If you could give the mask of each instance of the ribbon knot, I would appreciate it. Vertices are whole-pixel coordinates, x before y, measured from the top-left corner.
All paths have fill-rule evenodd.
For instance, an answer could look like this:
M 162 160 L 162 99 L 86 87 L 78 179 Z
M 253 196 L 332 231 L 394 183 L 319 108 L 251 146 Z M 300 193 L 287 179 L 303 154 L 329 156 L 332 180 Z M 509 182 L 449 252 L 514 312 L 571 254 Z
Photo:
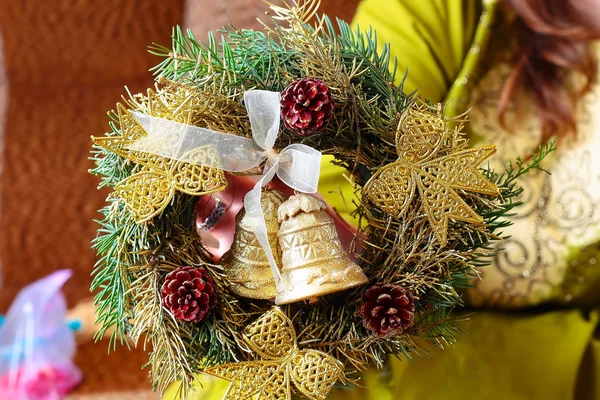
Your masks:
M 287 186 L 304 193 L 317 193 L 319 177 L 321 153 L 315 149 L 303 144 L 291 144 L 278 153 L 274 146 L 279 133 L 280 119 L 280 92 L 252 90 L 244 93 L 244 100 L 252 131 L 252 139 L 142 114 L 135 112 L 131 112 L 148 134 L 127 147 L 131 150 L 141 151 L 201 166 L 217 168 L 230 172 L 243 172 L 257 167 L 266 160 L 262 175 L 252 190 L 245 195 L 244 200 L 246 214 L 250 219 L 255 235 L 265 251 L 275 279 L 276 286 L 279 285 L 280 273 L 270 246 L 261 201 L 262 188 L 277 175 Z M 195 157 L 199 148 L 209 148 L 219 155 L 216 159 Z
M 279 154 L 275 149 L 271 148 L 270 149 L 266 149 L 265 151 L 267 158 L 267 159 L 273 161 L 277 156 L 278 158 Z

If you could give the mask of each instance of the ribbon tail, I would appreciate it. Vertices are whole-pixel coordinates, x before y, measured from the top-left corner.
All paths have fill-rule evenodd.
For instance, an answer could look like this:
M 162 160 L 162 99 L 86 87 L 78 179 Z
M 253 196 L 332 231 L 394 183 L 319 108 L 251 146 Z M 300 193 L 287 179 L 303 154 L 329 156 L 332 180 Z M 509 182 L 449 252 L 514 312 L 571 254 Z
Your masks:
M 261 203 L 262 188 L 273 179 L 278 169 L 279 163 L 277 159 L 267 170 L 266 166 L 262 178 L 256 184 L 253 189 L 246 194 L 244 198 L 244 205 L 246 212 L 246 216 L 249 216 L 255 234 L 259 242 L 264 250 L 270 265 L 274 278 L 276 287 L 278 287 L 280 279 L 280 272 L 276 262 L 269 242 L 266 224 Z
M 216 168 L 224 171 L 235 172 L 246 171 L 258 166 L 266 157 L 262 148 L 257 145 L 254 140 L 240 136 L 223 132 L 202 128 L 132 111 L 131 113 L 139 125 L 145 130 L 146 134 L 126 146 L 127 149 L 160 156 L 204 167 Z

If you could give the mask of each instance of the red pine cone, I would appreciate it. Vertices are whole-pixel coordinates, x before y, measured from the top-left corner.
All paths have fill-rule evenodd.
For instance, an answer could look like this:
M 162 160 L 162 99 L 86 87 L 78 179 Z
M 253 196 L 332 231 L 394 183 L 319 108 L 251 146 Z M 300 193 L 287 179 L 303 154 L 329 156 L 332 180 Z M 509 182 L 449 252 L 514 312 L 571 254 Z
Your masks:
M 359 316 L 363 318 L 364 327 L 372 331 L 375 336 L 389 336 L 401 333 L 411 325 L 413 321 L 415 308 L 413 295 L 407 290 L 400 286 L 389 284 L 375 284 L 364 292 L 362 298 L 363 302 L 358 311 Z
M 165 280 L 161 288 L 162 305 L 178 319 L 188 322 L 199 322 L 207 316 L 217 301 L 213 283 L 204 268 L 195 268 L 188 266 L 182 266 L 166 275 Z
M 299 134 L 303 136 L 309 135 L 325 127 L 329 122 L 331 118 L 334 105 L 330 90 L 321 80 L 306 78 L 302 78 L 295 81 L 284 90 L 281 97 L 281 104 L 282 108 L 281 112 L 285 125 L 289 128 L 294 130 Z

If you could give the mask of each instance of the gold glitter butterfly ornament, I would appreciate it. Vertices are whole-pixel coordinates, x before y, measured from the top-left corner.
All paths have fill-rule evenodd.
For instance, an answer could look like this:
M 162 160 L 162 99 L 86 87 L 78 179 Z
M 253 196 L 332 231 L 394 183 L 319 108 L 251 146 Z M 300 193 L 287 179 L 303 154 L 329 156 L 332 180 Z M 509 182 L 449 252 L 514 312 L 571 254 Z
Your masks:
M 396 135 L 396 145 L 398 160 L 382 168 L 373 175 L 363 188 L 363 196 L 378 206 L 385 212 L 397 218 L 403 215 L 413 200 L 417 191 L 424 212 L 433 228 L 434 233 L 443 247 L 447 242 L 448 221 L 450 218 L 474 224 L 483 224 L 484 220 L 458 195 L 457 190 L 461 190 L 496 196 L 499 194 L 498 187 L 484 176 L 478 169 L 479 164 L 496 152 L 496 147 L 492 146 L 464 149 L 443 155 L 439 154 L 448 140 L 452 140 L 454 132 L 449 130 L 443 116 L 435 113 L 427 106 L 414 103 L 401 117 Z
M 325 399 L 336 381 L 344 379 L 344 367 L 342 363 L 330 355 L 317 350 L 299 349 L 295 330 L 292 322 L 279 307 L 275 306 L 252 324 L 246 327 L 244 341 L 256 356 L 261 359 L 255 361 L 241 362 L 216 366 L 205 370 L 205 373 L 227 380 L 231 382 L 224 399 L 227 400 L 256 398 L 261 400 L 284 399 L 288 400 L 292 398 L 292 386 L 305 397 L 312 400 Z
M 185 159 L 193 162 L 180 161 L 147 152 L 132 150 L 127 147 L 147 134 L 131 112 L 119 104 L 117 110 L 121 134 L 116 136 L 92 137 L 93 143 L 110 151 L 138 165 L 135 173 L 119 182 L 115 186 L 113 195 L 123 200 L 138 223 L 150 220 L 161 213 L 171 201 L 177 191 L 196 196 L 217 192 L 223 190 L 227 184 L 224 174 L 221 170 L 205 165 L 214 165 L 219 162 L 218 154 L 208 146 L 192 149 L 189 154 L 185 155 Z M 154 92 L 148 91 L 149 114 L 158 117 L 169 116 L 173 119 L 173 113 L 158 97 Z M 172 135 L 164 140 L 176 142 L 181 139 L 176 135 Z M 185 119 L 185 114 L 180 117 Z

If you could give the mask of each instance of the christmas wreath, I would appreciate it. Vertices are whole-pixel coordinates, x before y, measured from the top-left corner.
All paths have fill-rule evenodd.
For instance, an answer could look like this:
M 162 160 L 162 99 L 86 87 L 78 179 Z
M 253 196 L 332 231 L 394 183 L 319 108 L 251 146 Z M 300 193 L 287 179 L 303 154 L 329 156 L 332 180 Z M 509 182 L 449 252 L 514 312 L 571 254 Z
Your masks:
M 494 146 L 470 148 L 460 126 L 463 116 L 446 119 L 443 106 L 426 103 L 398 85 L 388 46 L 378 51 L 375 32 L 352 30 L 347 23 L 317 15 L 318 1 L 306 0 L 287 7 L 270 6 L 273 12 L 263 31 L 223 29 L 220 43 L 211 35 L 207 44 L 198 42 L 191 33 L 174 30 L 172 48 L 155 45 L 150 50 L 165 59 L 156 67 L 157 88 L 130 96 L 111 113 L 110 133 L 93 139 L 94 174 L 102 176 L 101 186 L 112 187 L 94 246 L 100 258 L 93 274 L 101 336 L 112 327 L 114 344 L 125 337 L 151 343 L 149 362 L 154 387 L 162 392 L 170 382 L 181 380 L 183 392 L 200 372 L 232 381 L 227 398 L 291 398 L 293 393 L 312 399 L 324 399 L 334 385 L 356 385 L 360 372 L 371 366 L 382 367 L 387 355 L 402 356 L 421 351 L 424 343 L 442 344 L 455 341 L 459 333 L 449 314 L 461 302 L 460 291 L 493 256 L 491 241 L 499 240 L 521 189 L 515 185 L 515 178 L 535 167 L 553 147 L 545 147 L 526 165 L 519 161 L 501 174 L 478 166 L 496 151 Z M 232 176 L 257 175 L 261 178 L 245 196 L 230 251 L 217 261 L 198 233 L 195 220 L 200 198 L 223 190 Z M 349 252 L 345 252 L 325 202 L 316 196 L 321 155 L 333 155 L 337 164 L 346 168 L 356 190 L 352 203 L 359 227 Z M 216 226 L 227 205 L 218 202 L 210 216 L 199 225 L 206 231 Z M 269 186 L 275 178 L 296 191 L 289 197 Z

